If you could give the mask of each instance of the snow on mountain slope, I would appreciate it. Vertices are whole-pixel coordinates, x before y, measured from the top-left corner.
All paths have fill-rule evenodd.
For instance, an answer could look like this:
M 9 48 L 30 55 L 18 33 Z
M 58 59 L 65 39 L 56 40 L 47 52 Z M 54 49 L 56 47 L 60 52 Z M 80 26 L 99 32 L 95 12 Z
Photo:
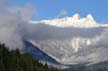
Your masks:
M 96 23 L 91 15 L 89 15 L 85 18 L 82 18 L 82 20 L 78 14 L 74 14 L 76 15 L 73 15 L 73 17 L 68 17 L 59 19 L 47 20 L 43 20 L 38 22 L 36 21 L 29 21 L 32 23 L 44 23 L 50 25 L 61 27 L 72 27 L 70 26 L 79 27 L 86 27 L 84 28 L 92 27 L 96 27 L 99 25 L 97 24 Z
M 26 34 L 26 39 L 30 40 L 28 41 L 35 45 L 40 49 L 46 53 L 57 61 L 63 64 L 77 64 L 84 63 L 88 62 L 93 63 L 101 61 L 108 60 L 108 24 L 98 24 L 98 23 L 94 21 L 93 17 L 90 15 L 89 14 L 86 18 L 82 18 L 82 20 L 78 14 L 76 14 L 72 17 L 68 17 L 59 19 L 48 20 L 36 21 L 31 21 L 28 23 L 32 23 L 32 26 L 28 24 L 28 26 L 26 28 L 28 34 Z M 29 30 L 32 28 L 34 30 Z

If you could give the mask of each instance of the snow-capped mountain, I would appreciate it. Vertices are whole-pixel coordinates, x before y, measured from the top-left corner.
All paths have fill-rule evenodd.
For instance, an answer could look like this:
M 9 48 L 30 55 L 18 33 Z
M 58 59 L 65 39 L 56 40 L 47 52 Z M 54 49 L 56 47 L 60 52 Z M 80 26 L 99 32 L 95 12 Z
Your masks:
M 58 27 L 77 27 L 84 28 L 97 27 L 101 25 L 97 24 L 92 16 L 92 15 L 89 14 L 89 15 L 86 16 L 88 17 L 82 18 L 81 19 L 79 14 L 76 14 L 71 17 L 67 17 L 58 19 L 47 20 L 37 21 L 30 21 L 30 23 L 40 23 L 44 24 L 42 23 L 46 24 Z
M 57 19 L 48 20 L 36 21 L 29 21 L 30 24 L 27 25 L 29 25 L 27 29 L 28 29 L 32 28 L 33 30 L 28 30 L 29 36 L 27 37 L 29 41 L 30 42 L 34 45 L 38 46 L 38 48 L 47 54 L 51 57 L 53 58 L 58 62 L 64 64 L 77 64 L 89 62 L 90 63 L 100 62 L 101 61 L 108 60 L 108 24 L 99 24 L 96 22 L 95 21 L 91 15 L 89 15 L 85 18 L 79 18 L 81 17 L 77 14 L 76 13 L 73 17 L 69 17 Z M 32 26 L 30 25 L 31 23 L 32 25 Z

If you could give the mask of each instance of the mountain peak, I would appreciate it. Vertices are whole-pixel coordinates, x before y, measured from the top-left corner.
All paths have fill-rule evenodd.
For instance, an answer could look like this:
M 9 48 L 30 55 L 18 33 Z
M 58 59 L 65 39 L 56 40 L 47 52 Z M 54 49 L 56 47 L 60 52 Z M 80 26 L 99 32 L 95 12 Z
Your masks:
M 73 19 L 79 20 L 80 19 L 80 15 L 77 13 L 73 15 Z
M 91 14 L 88 14 L 86 18 L 87 20 L 94 21 L 94 19 Z
M 98 26 L 91 14 L 87 15 L 88 16 L 84 18 L 80 18 L 80 15 L 76 13 L 77 14 L 75 14 L 71 17 L 57 18 L 58 19 L 47 20 L 35 21 L 37 22 L 32 21 L 32 23 L 39 23 L 46 24 L 58 27 L 75 27 L 84 28 L 97 27 Z

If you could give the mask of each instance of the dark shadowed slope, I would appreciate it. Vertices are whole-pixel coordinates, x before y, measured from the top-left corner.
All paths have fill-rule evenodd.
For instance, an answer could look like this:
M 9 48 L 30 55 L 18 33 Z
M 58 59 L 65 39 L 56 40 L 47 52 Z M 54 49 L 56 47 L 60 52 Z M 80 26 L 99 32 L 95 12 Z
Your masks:
M 25 47 L 25 51 L 34 57 L 35 57 L 43 61 L 51 62 L 52 63 L 57 64 L 61 64 L 59 63 L 55 60 L 42 51 L 37 47 L 33 45 L 29 42 L 25 40 L 24 41 Z

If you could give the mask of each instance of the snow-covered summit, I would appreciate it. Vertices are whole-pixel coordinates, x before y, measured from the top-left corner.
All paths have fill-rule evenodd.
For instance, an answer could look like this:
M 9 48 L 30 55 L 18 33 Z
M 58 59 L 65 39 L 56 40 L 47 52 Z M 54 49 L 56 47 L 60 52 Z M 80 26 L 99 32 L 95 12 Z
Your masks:
M 94 18 L 90 14 L 85 17 L 86 18 L 81 18 L 79 14 L 76 14 L 71 17 L 67 17 L 63 18 L 49 20 L 35 21 L 28 22 L 33 24 L 26 24 L 28 25 L 26 29 L 28 29 L 27 32 L 29 33 L 28 40 L 31 43 L 36 46 L 41 50 L 47 54 L 58 62 L 62 64 L 73 64 L 90 63 L 94 63 L 106 60 L 108 60 L 108 28 L 108 24 L 100 24 L 96 22 L 95 22 Z M 46 25 L 43 25 L 44 24 Z M 32 29 L 34 30 L 31 30 Z M 25 31 L 24 32 L 25 34 Z
M 79 20 L 80 19 L 80 15 L 78 14 L 74 14 L 72 18 L 76 20 Z
M 79 14 L 75 14 L 71 17 L 60 18 L 56 19 L 48 20 L 34 21 L 30 21 L 30 23 L 40 23 L 44 24 L 42 23 L 46 24 L 58 27 L 78 27 L 83 28 L 96 27 L 100 25 L 96 24 L 96 23 L 93 17 L 91 17 L 93 16 L 89 14 L 89 15 L 86 16 L 88 17 L 80 18 L 80 15 Z

